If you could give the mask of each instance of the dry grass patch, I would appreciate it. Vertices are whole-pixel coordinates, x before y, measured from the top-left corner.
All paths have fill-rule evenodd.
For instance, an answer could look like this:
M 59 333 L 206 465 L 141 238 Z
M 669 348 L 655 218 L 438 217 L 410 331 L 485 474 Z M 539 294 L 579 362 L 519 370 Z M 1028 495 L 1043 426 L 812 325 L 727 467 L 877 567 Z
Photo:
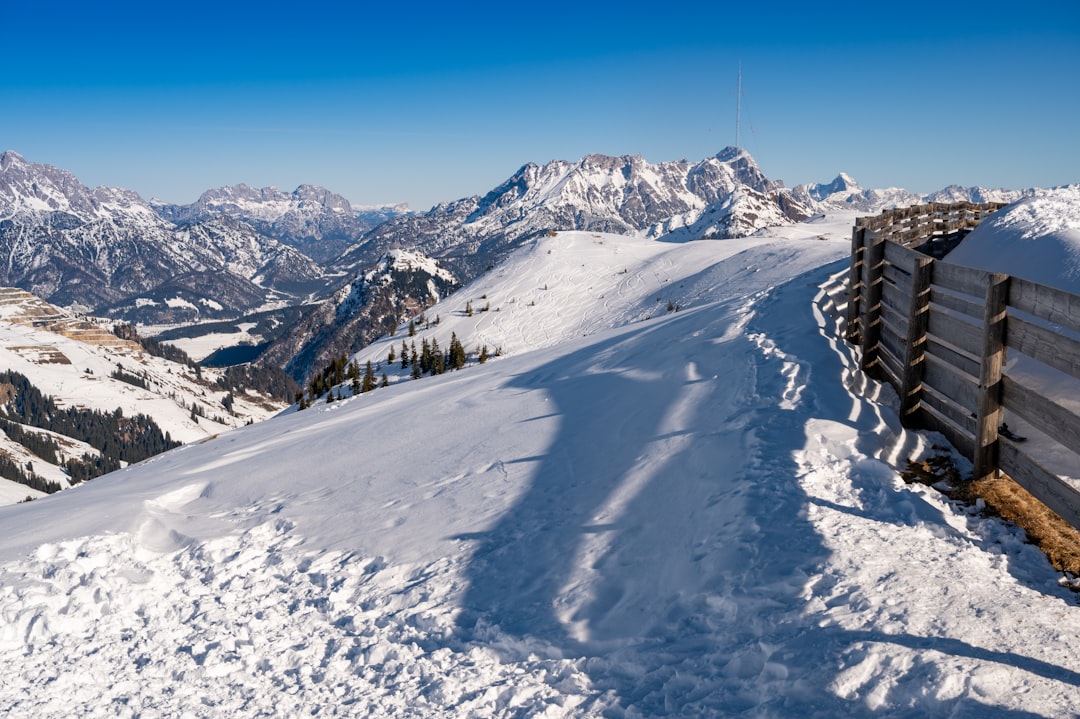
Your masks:
M 1080 574 L 1080 532 L 1043 504 L 1012 479 L 1004 475 L 1000 479 L 964 480 L 948 455 L 937 455 L 924 460 L 910 462 L 907 470 L 900 473 L 905 482 L 917 482 L 932 486 L 952 499 L 981 508 L 986 514 L 999 517 L 1024 529 L 1030 542 L 1044 552 L 1055 569 L 1076 577 Z M 1080 592 L 1080 584 L 1070 580 L 1069 586 Z

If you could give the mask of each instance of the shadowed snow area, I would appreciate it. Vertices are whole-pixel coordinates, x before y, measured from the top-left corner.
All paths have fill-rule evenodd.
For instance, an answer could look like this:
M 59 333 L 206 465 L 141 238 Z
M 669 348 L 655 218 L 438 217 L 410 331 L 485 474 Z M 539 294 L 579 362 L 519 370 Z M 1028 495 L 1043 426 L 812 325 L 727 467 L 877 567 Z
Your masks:
M 174 451 L 59 495 L 0 511 L 0 660 L 5 668 L 0 711 L 7 716 L 115 716 L 676 717 L 1060 717 L 1080 712 L 1080 608 L 1038 551 L 1023 543 L 1022 533 L 994 520 L 972 517 L 928 488 L 903 485 L 895 468 L 941 438 L 899 429 L 889 393 L 861 379 L 851 350 L 836 340 L 852 218 L 736 241 L 670 243 L 604 236 L 604 248 L 583 233 L 524 250 L 516 257 L 543 283 L 544 272 L 596 283 L 587 328 L 568 302 L 504 305 L 499 316 L 464 317 L 460 295 L 432 310 L 472 348 L 476 322 L 486 322 L 486 343 L 513 345 L 512 356 L 284 416 Z M 630 291 L 647 267 L 664 267 L 657 285 L 681 286 L 684 311 L 656 312 L 656 286 Z M 521 311 L 539 331 L 531 341 L 507 317 Z M 482 281 L 493 299 L 501 290 L 500 269 Z M 525 282 L 509 265 L 504 282 Z M 581 262 L 573 245 L 596 254 Z

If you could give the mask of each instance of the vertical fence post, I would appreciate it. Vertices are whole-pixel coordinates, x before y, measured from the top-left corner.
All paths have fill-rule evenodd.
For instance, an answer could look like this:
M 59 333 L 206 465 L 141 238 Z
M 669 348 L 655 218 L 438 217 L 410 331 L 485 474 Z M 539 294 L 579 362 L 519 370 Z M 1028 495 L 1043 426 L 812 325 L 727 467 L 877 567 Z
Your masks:
M 1003 414 L 1001 399 L 1001 383 L 1006 351 L 1005 341 L 1006 321 L 1009 286 L 1009 275 L 991 272 L 986 293 L 984 312 L 983 344 L 980 365 L 973 476 L 977 480 L 997 476 L 999 443 L 998 434 Z
M 863 265 L 863 280 L 864 302 L 863 315 L 859 325 L 862 345 L 862 370 L 871 374 L 871 368 L 876 364 L 881 331 L 881 305 L 883 290 L 883 285 L 885 238 L 879 231 L 867 230 L 864 234 L 865 255 Z
M 849 273 L 847 319 L 845 336 L 850 343 L 859 343 L 860 331 L 859 321 L 864 292 L 864 286 L 862 282 L 862 276 L 865 253 L 864 248 L 864 228 L 859 224 L 861 217 L 853 228 L 852 233 L 851 266 Z
M 922 380 L 925 368 L 925 353 L 930 304 L 930 291 L 934 259 L 927 257 L 920 257 L 916 259 L 912 279 L 912 294 L 910 300 L 903 374 L 901 379 L 900 416 L 903 425 L 911 427 L 917 425 L 917 413 L 922 395 Z

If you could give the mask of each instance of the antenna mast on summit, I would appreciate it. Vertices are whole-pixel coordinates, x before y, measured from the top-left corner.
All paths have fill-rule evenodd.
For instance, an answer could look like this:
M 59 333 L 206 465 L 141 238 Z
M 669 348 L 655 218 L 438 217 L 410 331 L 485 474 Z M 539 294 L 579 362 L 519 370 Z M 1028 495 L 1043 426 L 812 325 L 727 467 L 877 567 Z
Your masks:
M 741 101 L 741 60 L 738 65 L 737 99 L 736 120 L 736 132 L 735 145 L 736 149 L 741 149 L 740 142 Z

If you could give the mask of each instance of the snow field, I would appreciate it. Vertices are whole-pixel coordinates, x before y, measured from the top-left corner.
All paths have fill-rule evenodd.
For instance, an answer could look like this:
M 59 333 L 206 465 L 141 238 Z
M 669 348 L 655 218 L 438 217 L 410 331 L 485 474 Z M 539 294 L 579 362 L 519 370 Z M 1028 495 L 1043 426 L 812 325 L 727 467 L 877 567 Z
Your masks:
M 895 469 L 941 440 L 898 427 L 891 392 L 861 377 L 853 351 L 838 340 L 850 225 L 831 240 L 765 235 L 743 241 L 667 244 L 647 259 L 685 293 L 687 310 L 633 322 L 655 299 L 648 285 L 583 332 L 580 315 L 539 299 L 524 316 L 546 332 L 484 327 L 490 342 L 522 349 L 489 364 L 310 408 L 176 450 L 59 496 L 0 510 L 0 660 L 8 669 L 0 693 L 0 711 L 11 717 L 299 715 L 482 717 L 961 717 L 1070 716 L 1079 713 L 1080 658 L 1074 651 L 1080 608 L 1042 556 L 1006 524 L 971 515 L 924 486 L 904 486 Z M 615 278 L 614 244 L 580 233 L 548 255 L 542 243 L 514 258 L 532 269 L 485 277 L 492 305 L 583 265 L 618 287 L 646 265 Z M 478 319 L 454 310 L 483 293 L 474 286 L 428 311 L 471 348 Z M 385 359 L 386 345 L 364 350 Z

